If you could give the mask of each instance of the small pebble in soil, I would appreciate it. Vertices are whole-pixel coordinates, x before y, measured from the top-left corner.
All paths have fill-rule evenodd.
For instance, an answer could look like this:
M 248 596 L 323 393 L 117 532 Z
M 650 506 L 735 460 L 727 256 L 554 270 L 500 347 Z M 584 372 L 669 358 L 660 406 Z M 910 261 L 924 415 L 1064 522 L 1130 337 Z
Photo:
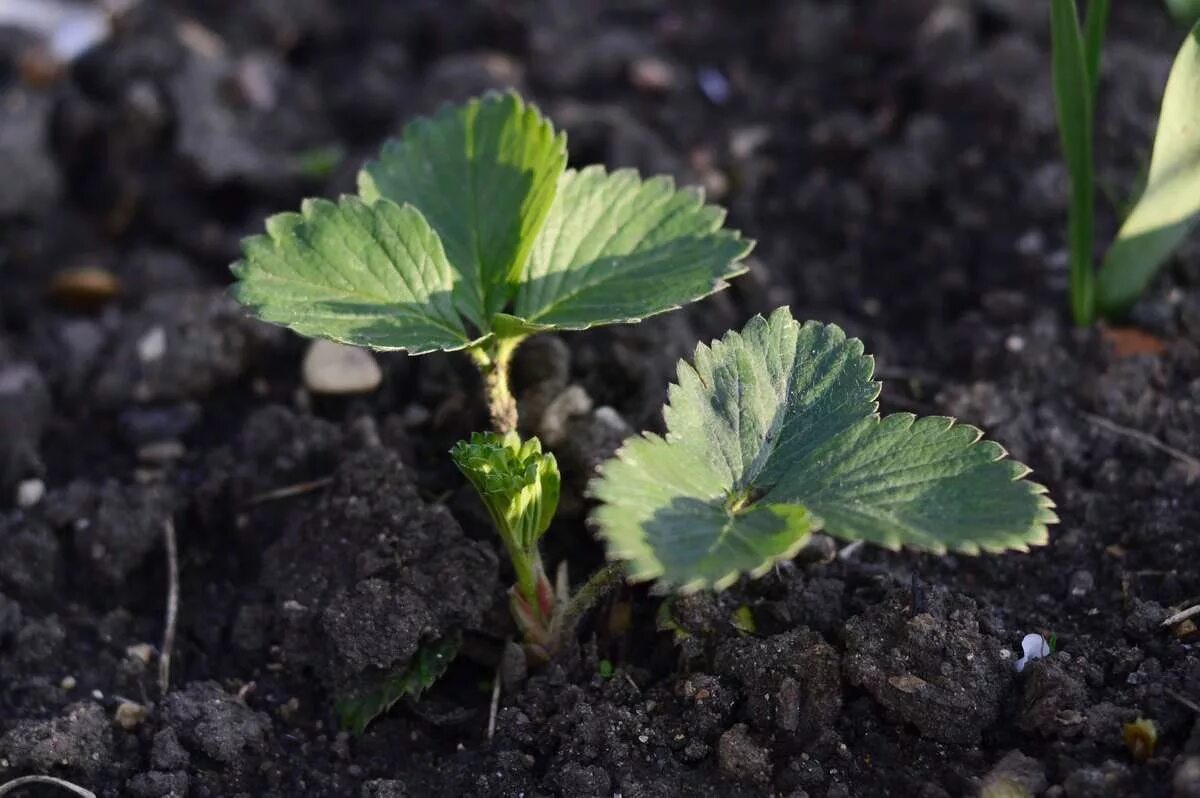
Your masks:
M 1032 633 L 1026 635 L 1022 640 L 1023 655 L 1014 665 L 1017 672 L 1022 672 L 1029 663 L 1050 655 L 1050 647 L 1042 634 Z
M 92 265 L 84 265 L 65 269 L 59 272 L 51 279 L 48 289 L 51 299 L 62 308 L 74 311 L 95 311 L 117 298 L 121 292 L 121 284 L 117 277 L 105 268 Z
M 1174 792 L 1174 798 L 1200 798 L 1200 755 L 1189 755 L 1181 758 L 1175 769 L 1172 780 L 1172 784 Z
M 153 657 L 155 650 L 153 646 L 147 643 L 129 645 L 125 652 L 128 658 L 139 661 L 143 664 L 149 664 Z
M 553 399 L 545 408 L 538 429 L 538 434 L 544 446 L 553 447 L 562 442 L 566 436 L 567 422 L 573 417 L 586 414 L 592 410 L 592 399 L 583 388 L 577 385 L 570 385 Z
M 675 67 L 669 62 L 655 56 L 647 56 L 633 60 L 629 68 L 629 78 L 633 86 L 640 90 L 650 93 L 664 93 L 674 88 L 677 82 Z
M 303 361 L 303 377 L 306 387 L 313 393 L 331 395 L 351 395 L 368 393 L 377 389 L 382 380 L 382 370 L 372 354 L 365 349 L 320 339 L 311 343 Z
M 179 460 L 186 454 L 186 449 L 182 443 L 172 440 L 167 440 L 151 443 L 141 447 L 137 451 L 137 458 L 144 463 L 163 465 Z
M 18 485 L 16 492 L 16 503 L 19 508 L 24 509 L 30 509 L 37 505 L 43 498 L 46 490 L 44 482 L 40 479 L 33 478 L 21 481 Z
M 148 716 L 148 710 L 144 705 L 125 700 L 121 702 L 116 709 L 114 715 L 114 720 L 118 726 L 127 731 L 132 731 L 142 724 Z
M 1026 755 L 1019 750 L 1012 750 L 1001 759 L 988 773 L 984 778 L 980 794 L 985 798 L 1001 798 L 1005 796 L 1040 795 L 1047 785 L 1045 769 L 1037 759 Z
M 696 76 L 697 82 L 703 94 L 715 105 L 721 105 L 729 100 L 732 92 L 729 81 L 720 70 L 710 67 L 702 67 L 697 72 Z
M 1093 575 L 1088 571 L 1082 570 L 1072 573 L 1070 578 L 1069 589 L 1069 594 L 1071 598 L 1078 599 L 1085 597 L 1092 592 L 1095 581 Z

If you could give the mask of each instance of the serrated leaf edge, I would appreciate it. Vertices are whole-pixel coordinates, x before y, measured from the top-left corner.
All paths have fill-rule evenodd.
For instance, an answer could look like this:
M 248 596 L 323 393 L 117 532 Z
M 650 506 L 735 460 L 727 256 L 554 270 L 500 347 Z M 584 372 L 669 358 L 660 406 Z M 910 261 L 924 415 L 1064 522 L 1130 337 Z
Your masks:
M 1038 513 L 1026 532 L 1015 536 L 1021 539 L 1016 543 L 985 545 L 968 542 L 952 547 L 921 548 L 902 543 L 881 546 L 892 551 L 907 549 L 921 553 L 944 554 L 951 551 L 973 556 L 985 552 L 997 554 L 1011 551 L 1028 552 L 1030 547 L 1047 545 L 1049 537 L 1049 526 L 1060 522 L 1047 487 L 1040 483 L 1026 480 L 1031 495 L 1037 496 Z M 661 563 L 648 567 L 633 560 L 637 553 L 627 548 L 616 548 L 617 543 L 593 512 L 587 521 L 606 543 L 605 552 L 607 561 L 639 565 L 639 570 L 627 570 L 626 580 L 633 583 L 646 582 L 659 578 L 665 571 Z M 619 447 L 611 459 L 600 464 L 585 490 L 586 498 L 597 499 L 596 486 L 604 479 L 606 464 L 617 460 L 631 464 L 629 448 L 639 441 L 661 441 L 669 445 L 671 438 L 669 429 L 666 436 L 645 432 L 630 437 Z M 805 507 L 806 513 L 812 522 L 808 532 L 780 555 L 770 557 L 760 566 L 745 572 L 755 579 L 765 575 L 776 563 L 794 558 L 807 542 L 812 533 L 822 531 L 824 522 Z M 663 586 L 668 591 L 685 594 L 709 588 L 718 592 L 734 584 L 743 573 L 738 569 L 733 570 L 711 581 L 701 578 L 677 585 Z M 971 424 L 959 424 L 956 418 L 948 416 L 919 417 L 911 413 L 898 413 L 882 416 L 878 411 L 879 402 L 874 401 L 875 410 L 867 417 L 879 424 L 892 417 L 911 416 L 910 425 L 923 418 L 944 419 L 947 423 L 946 431 L 956 425 L 971 429 L 976 437 L 967 447 L 974 446 L 984 439 L 985 431 Z M 847 341 L 856 342 L 871 365 L 871 377 L 874 377 L 875 356 L 865 353 L 861 339 L 848 337 L 839 325 L 831 322 L 825 325 L 831 327 Z M 1010 460 L 1014 465 L 1012 481 L 1020 481 L 1035 471 L 1020 461 Z M 740 331 L 733 330 L 707 344 L 700 342 L 696 349 L 706 348 L 711 351 L 714 345 L 732 336 L 742 337 Z M 998 462 L 1009 457 L 1009 452 L 997 442 L 991 441 L 997 448 L 997 456 L 988 462 Z M 783 306 L 770 315 L 786 314 L 793 325 L 803 326 L 791 316 L 790 308 Z M 757 313 L 745 326 L 757 321 L 769 323 L 769 318 Z M 696 354 L 691 361 L 681 359 L 676 368 L 692 367 Z M 874 380 L 877 398 L 882 390 L 882 381 Z M 667 392 L 677 387 L 677 383 L 671 383 Z M 821 323 L 810 320 L 808 324 Z
M 747 273 L 750 269 L 744 262 L 757 244 L 757 240 L 743 237 L 740 230 L 723 228 L 728 212 L 723 206 L 705 203 L 706 195 L 703 187 L 691 185 L 677 187 L 675 178 L 668 174 L 658 174 L 644 179 L 636 168 L 620 168 L 610 171 L 602 164 L 592 164 L 580 169 L 566 169 L 560 177 L 560 181 L 569 175 L 599 173 L 606 178 L 622 174 L 632 174 L 640 186 L 655 182 L 664 184 L 668 192 L 688 194 L 693 201 L 690 211 L 714 211 L 714 224 L 708 234 L 722 239 L 743 242 L 743 249 L 729 261 L 730 271 L 714 280 L 709 291 L 690 300 L 686 304 L 691 304 L 707 298 L 728 288 L 729 280 Z M 584 324 L 560 325 L 539 323 L 536 316 L 531 318 L 515 316 L 527 324 L 546 330 L 581 331 L 611 324 L 635 324 L 656 316 L 683 308 L 684 304 L 674 304 L 652 313 Z M 557 296 L 554 301 L 539 310 L 538 315 L 543 315 L 556 306 L 569 299 L 583 289 Z
M 404 351 L 413 356 L 439 351 L 456 352 L 484 343 L 493 335 L 489 332 L 474 339 L 465 336 L 462 344 L 451 347 L 412 348 L 392 346 L 383 346 L 352 340 L 347 337 L 327 334 L 316 336 L 300 332 L 294 323 L 267 320 L 262 313 L 265 303 L 251 301 L 245 296 L 246 282 L 249 265 L 247 258 L 241 256 L 228 267 L 236 279 L 227 289 L 229 295 L 254 317 L 266 323 L 285 327 L 306 338 L 317 337 L 343 344 L 383 352 Z M 370 202 L 354 194 L 342 194 L 335 200 L 311 196 L 302 200 L 300 211 L 286 211 L 270 215 L 264 223 L 265 232 L 243 237 L 240 242 L 243 253 L 252 242 L 265 242 L 273 249 L 279 249 L 282 235 L 293 235 L 282 227 L 283 221 L 298 220 L 300 225 L 310 223 L 316 210 L 329 206 L 339 207 L 344 203 L 361 203 L 368 206 L 384 203 L 404 213 L 414 213 L 428 224 L 420 209 L 410 203 L 399 204 L 382 197 Z M 285 278 L 267 273 L 268 280 L 311 286 L 325 291 L 329 286 L 290 277 Z M 389 304 L 392 298 L 359 294 L 379 304 Z M 430 227 L 436 239 L 438 234 Z

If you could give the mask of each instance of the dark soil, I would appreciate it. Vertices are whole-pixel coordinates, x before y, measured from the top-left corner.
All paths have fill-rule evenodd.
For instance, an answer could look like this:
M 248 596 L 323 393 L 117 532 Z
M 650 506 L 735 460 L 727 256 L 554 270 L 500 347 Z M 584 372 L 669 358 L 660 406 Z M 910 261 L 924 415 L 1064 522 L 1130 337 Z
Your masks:
M 29 773 L 63 776 L 106 796 L 740 795 L 961 797 L 1007 778 L 1035 796 L 1200 796 L 1200 652 L 1195 625 L 1160 626 L 1166 616 L 1200 600 L 1200 474 L 1178 452 L 1200 453 L 1200 241 L 1190 242 L 1129 320 L 1152 339 L 1141 355 L 1116 350 L 1111 332 L 1074 329 L 1066 319 L 1065 184 L 1054 125 L 1045 0 L 796 0 L 792 2 L 374 2 L 177 0 L 136 5 L 110 39 L 55 77 L 16 31 L 0 31 L 0 254 L 0 782 Z M 650 322 L 530 343 L 518 364 L 525 422 L 554 441 L 568 484 L 546 557 L 569 560 L 576 582 L 599 561 L 581 493 L 590 471 L 633 429 L 654 429 L 676 359 L 755 313 L 790 303 L 797 317 L 839 322 L 878 355 L 885 409 L 949 414 L 983 427 L 1047 484 L 1062 516 L 1048 546 L 1026 555 L 933 557 L 818 544 L 761 580 L 668 603 L 642 589 L 624 589 L 582 625 L 578 644 L 503 692 L 491 742 L 486 739 L 492 683 L 510 627 L 503 592 L 510 579 L 484 515 L 446 458 L 450 444 L 486 423 L 477 380 L 461 357 L 382 355 L 382 388 L 355 400 L 308 396 L 299 377 L 306 342 L 249 320 L 222 294 L 240 239 L 306 195 L 350 191 L 356 167 L 413 114 L 505 84 L 520 87 L 569 133 L 573 160 L 672 173 L 729 207 L 731 224 L 759 241 L 751 274 L 712 300 Z M 1181 35 L 1156 1 L 1116 2 L 1101 89 L 1098 173 L 1106 196 L 1123 202 L 1146 162 L 1161 88 Z M 407 660 L 424 640 L 461 630 L 464 652 L 419 704 L 401 703 L 358 739 L 337 730 L 334 695 Z M 167 582 L 162 528 L 173 517 L 179 545 L 180 619 L 168 696 L 156 686 Z M 1157 745 L 1139 762 L 1122 741 L 1122 725 L 1140 716 L 1157 725 Z M 62 284 L 64 270 L 102 268 L 119 281 L 119 295 Z M 569 384 L 583 388 L 597 409 L 563 419 L 545 411 Z M 1055 637 L 1055 653 L 1017 673 L 1021 638 L 1032 631 Z M 1113 203 L 1101 202 L 1100 237 L 1115 229 Z

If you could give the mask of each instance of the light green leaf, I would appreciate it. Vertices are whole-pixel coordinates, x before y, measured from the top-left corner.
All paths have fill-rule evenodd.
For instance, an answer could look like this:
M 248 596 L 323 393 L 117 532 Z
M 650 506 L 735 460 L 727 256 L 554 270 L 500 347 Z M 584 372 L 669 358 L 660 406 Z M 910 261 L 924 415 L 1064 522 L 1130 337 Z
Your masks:
M 850 339 L 835 325 L 810 322 L 800 326 L 783 307 L 767 319 L 756 317 L 744 329 L 698 349 L 692 365 L 681 363 L 664 412 L 667 436 L 644 435 L 628 441 L 589 488 L 601 502 L 592 515 L 613 559 L 627 560 L 631 580 L 657 579 L 682 590 L 727 586 L 743 571 L 760 576 L 776 561 L 794 555 L 812 530 L 822 529 L 846 540 L 866 540 L 893 548 L 903 545 L 934 552 L 1020 549 L 1045 542 L 1053 505 L 1042 487 L 1022 479 L 1029 469 L 1005 459 L 1001 446 L 981 440 L 979 430 L 939 417 L 918 420 L 905 413 L 880 419 L 875 401 L 880 385 L 871 379 L 873 364 L 857 339 Z
M 1122 226 L 1100 269 L 1098 301 L 1106 314 L 1118 314 L 1127 309 L 1144 290 L 1156 272 L 1192 229 L 1200 211 L 1200 24 L 1189 33 L 1176 58 L 1166 86 L 1145 191 Z
M 394 671 L 364 682 L 339 698 L 336 707 L 341 726 L 360 737 L 374 719 L 387 712 L 401 699 L 407 696 L 416 700 L 444 674 L 461 647 L 461 632 L 455 631 L 441 638 L 423 643 L 408 664 Z
M 304 201 L 300 213 L 283 213 L 267 219 L 267 233 L 243 241 L 244 259 L 231 267 L 238 280 L 231 292 L 262 320 L 284 325 L 301 334 L 384 350 L 404 349 L 414 353 L 461 349 L 472 343 L 452 300 L 456 278 L 434 232 L 417 209 L 382 200 L 370 205 L 354 197 L 344 197 L 337 203 L 319 199 Z
M 560 475 L 554 454 L 542 451 L 540 439 L 534 437 L 522 441 L 515 431 L 502 436 L 491 432 L 476 432 L 469 440 L 456 442 L 450 453 L 456 465 L 478 491 L 502 536 L 510 536 L 524 549 L 532 551 L 553 520 L 560 494 Z
M 579 171 L 569 170 L 561 178 L 556 199 L 532 252 L 516 300 L 514 314 L 532 323 L 564 329 L 582 329 L 595 325 L 636 321 L 702 298 L 726 286 L 725 280 L 746 271 L 737 262 L 749 252 L 753 243 L 740 238 L 736 232 L 722 229 L 724 211 L 704 203 L 700 192 L 694 189 L 676 190 L 670 177 L 656 177 L 642 182 L 632 169 L 607 173 L 602 167 L 594 166 Z
M 359 194 L 369 202 L 382 197 L 401 203 L 409 202 L 421 210 L 442 240 L 449 261 L 464 278 L 455 295 L 457 307 L 479 330 L 489 331 L 493 314 L 504 310 L 514 294 L 530 250 L 552 204 L 559 178 L 566 164 L 566 135 L 556 134 L 550 123 L 513 93 L 491 94 L 462 106 L 448 107 L 432 119 L 419 119 L 406 126 L 400 139 L 386 144 L 379 159 L 368 164 L 359 175 Z

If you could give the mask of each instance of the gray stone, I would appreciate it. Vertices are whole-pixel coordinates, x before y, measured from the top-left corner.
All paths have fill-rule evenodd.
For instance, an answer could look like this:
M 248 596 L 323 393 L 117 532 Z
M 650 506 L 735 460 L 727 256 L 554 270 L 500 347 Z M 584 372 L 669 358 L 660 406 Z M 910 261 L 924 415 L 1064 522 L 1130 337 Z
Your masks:
M 5 179 L 0 182 L 0 217 L 30 213 L 53 204 L 60 194 L 62 182 L 57 166 L 47 149 L 49 121 L 53 105 L 51 95 L 11 88 L 0 99 L 4 112 L 0 114 L 0 162 L 5 164 Z
M 1045 769 L 1039 761 L 1014 749 L 1006 754 L 985 776 L 983 782 L 982 795 L 990 795 L 989 789 L 994 790 L 996 795 L 1040 795 L 1047 785 Z M 1000 791 L 1007 787 L 1010 792 L 1006 794 Z

